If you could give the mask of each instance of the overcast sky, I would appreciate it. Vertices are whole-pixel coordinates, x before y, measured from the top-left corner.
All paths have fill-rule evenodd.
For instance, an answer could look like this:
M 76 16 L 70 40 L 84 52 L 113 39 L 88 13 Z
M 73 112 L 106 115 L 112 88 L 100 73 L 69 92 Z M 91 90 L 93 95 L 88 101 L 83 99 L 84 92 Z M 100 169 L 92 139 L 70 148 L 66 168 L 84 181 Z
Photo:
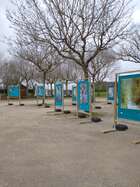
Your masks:
M 7 51 L 7 47 L 5 43 L 4 45 L 4 38 L 5 36 L 10 37 L 12 37 L 13 33 L 11 32 L 14 32 L 10 29 L 10 25 L 6 18 L 5 14 L 5 10 L 11 6 L 10 4 L 10 0 L 0 0 L 0 53 L 1 53 L 6 56 L 7 56 L 8 52 Z M 140 0 L 133 0 L 133 2 L 135 6 L 135 8 L 133 16 L 133 22 L 139 24 L 140 24 Z M 125 63 L 121 63 L 120 70 L 122 71 L 127 70 L 140 69 L 140 65 L 138 63 L 138 65 L 131 63 L 129 63 L 129 65 Z
M 5 13 L 6 8 L 9 8 L 10 6 L 10 0 L 0 0 L 0 53 L 5 54 L 6 56 L 7 52 L 7 47 L 5 43 L 4 45 L 4 40 L 5 36 L 9 36 L 11 35 L 12 37 L 12 30 L 8 27 L 10 27 L 10 25 L 6 18 Z

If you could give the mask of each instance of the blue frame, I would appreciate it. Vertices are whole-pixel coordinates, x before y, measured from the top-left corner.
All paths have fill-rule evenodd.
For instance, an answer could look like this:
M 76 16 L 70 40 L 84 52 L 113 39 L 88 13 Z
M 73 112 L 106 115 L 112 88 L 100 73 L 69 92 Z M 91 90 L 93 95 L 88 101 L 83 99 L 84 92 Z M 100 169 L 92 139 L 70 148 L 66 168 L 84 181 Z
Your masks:
M 77 90 L 75 89 L 77 89 L 76 85 L 74 86 L 72 86 L 72 104 L 76 104 L 77 96 L 76 98 L 77 93 L 76 95 Z
M 113 82 L 108 85 L 107 96 L 107 100 L 110 102 L 114 103 L 114 83 Z M 110 93 L 110 89 L 112 93 L 111 95 Z
M 77 98 L 78 110 L 81 110 L 86 112 L 90 112 L 91 106 L 91 84 L 89 80 L 79 80 L 78 83 L 78 93 Z M 81 93 L 83 92 L 82 89 L 82 88 L 86 90 L 83 91 L 85 91 L 85 95 Z
M 20 96 L 20 89 L 19 85 L 10 85 L 12 86 L 8 86 L 8 96 L 11 97 L 15 97 L 15 98 Z
M 45 88 L 42 84 L 41 86 L 37 86 L 37 91 L 36 89 L 37 93 L 36 91 L 36 96 L 40 97 L 44 97 L 45 93 Z
M 123 119 L 135 121 L 140 121 L 140 110 L 138 109 L 130 109 L 122 108 L 121 103 L 122 105 L 122 100 L 121 93 L 122 95 L 122 90 L 121 85 L 122 87 L 122 82 L 123 80 L 127 80 L 131 79 L 140 78 L 140 73 L 138 74 L 139 73 L 132 74 L 134 73 L 127 75 L 118 75 L 117 79 L 118 83 L 118 99 L 117 97 L 118 105 L 117 116 L 118 118 Z
M 59 81 L 58 80 L 55 84 L 55 96 L 54 94 L 55 100 L 55 107 L 57 108 L 58 107 L 59 108 L 64 106 L 64 96 L 63 83 Z

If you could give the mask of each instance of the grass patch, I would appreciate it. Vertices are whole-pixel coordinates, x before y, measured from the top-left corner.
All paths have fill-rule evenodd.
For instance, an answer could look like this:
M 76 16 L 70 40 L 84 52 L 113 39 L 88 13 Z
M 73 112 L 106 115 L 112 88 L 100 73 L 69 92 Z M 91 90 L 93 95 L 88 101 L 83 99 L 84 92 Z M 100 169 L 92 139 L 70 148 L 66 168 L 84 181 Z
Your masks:
M 101 117 L 105 115 L 103 113 L 93 112 L 91 114 L 92 117 Z

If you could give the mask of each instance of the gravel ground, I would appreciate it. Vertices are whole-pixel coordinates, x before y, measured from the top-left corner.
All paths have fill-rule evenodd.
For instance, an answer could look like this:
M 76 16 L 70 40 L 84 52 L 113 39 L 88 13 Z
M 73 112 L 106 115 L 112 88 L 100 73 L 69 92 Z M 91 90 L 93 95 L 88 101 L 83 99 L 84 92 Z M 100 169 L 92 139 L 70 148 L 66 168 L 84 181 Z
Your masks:
M 40 107 L 36 106 L 36 102 L 33 100 L 22 101 L 26 106 L 19 106 L 15 101 L 13 106 L 9 106 L 4 101 L 0 103 L 0 187 L 140 187 L 140 163 L 138 159 L 140 158 L 140 145 L 136 145 L 132 144 L 132 141 L 140 138 L 140 125 L 129 125 L 129 129 L 124 132 L 115 132 L 107 134 L 100 133 L 101 131 L 112 127 L 113 123 L 113 105 L 107 105 L 104 100 L 99 100 L 95 105 L 102 106 L 102 110 L 95 110 L 101 114 L 102 122 L 98 123 L 90 123 L 88 118 L 86 119 L 79 119 L 73 114 L 66 115 L 61 113 L 57 114 L 53 112 L 54 107 L 48 108 Z M 65 102 L 66 108 L 71 110 L 76 111 L 75 107 L 70 105 L 71 101 L 67 99 Z M 54 103 L 51 99 L 48 103 Z

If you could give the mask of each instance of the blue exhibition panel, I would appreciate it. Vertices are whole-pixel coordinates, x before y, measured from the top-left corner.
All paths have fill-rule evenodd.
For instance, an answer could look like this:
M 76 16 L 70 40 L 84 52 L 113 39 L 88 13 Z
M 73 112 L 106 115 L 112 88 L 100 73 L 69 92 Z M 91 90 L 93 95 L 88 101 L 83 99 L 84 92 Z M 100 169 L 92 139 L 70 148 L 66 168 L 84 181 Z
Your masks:
M 74 86 L 72 86 L 72 104 L 76 104 L 77 96 L 77 92 L 76 94 L 77 90 L 77 89 L 76 85 Z
M 8 96 L 11 97 L 19 97 L 20 95 L 20 87 L 17 85 L 12 85 L 8 87 Z
M 78 93 L 77 98 L 78 110 L 81 110 L 86 112 L 90 112 L 91 104 L 91 84 L 89 80 L 79 80 L 78 83 Z
M 108 84 L 107 98 L 108 102 L 112 102 L 113 104 L 114 100 L 114 83 L 112 82 Z
M 118 85 L 118 99 L 117 97 L 118 102 L 118 106 L 117 115 L 119 119 L 122 119 L 136 121 L 140 121 L 140 73 L 130 73 L 128 74 L 123 74 L 118 75 L 117 79 Z
M 41 86 L 37 86 L 36 95 L 39 97 L 44 97 L 45 93 L 45 88 L 42 84 Z
M 57 81 L 55 84 L 55 107 L 63 107 L 64 103 L 63 100 L 64 102 L 64 96 L 63 83 L 61 81 Z

